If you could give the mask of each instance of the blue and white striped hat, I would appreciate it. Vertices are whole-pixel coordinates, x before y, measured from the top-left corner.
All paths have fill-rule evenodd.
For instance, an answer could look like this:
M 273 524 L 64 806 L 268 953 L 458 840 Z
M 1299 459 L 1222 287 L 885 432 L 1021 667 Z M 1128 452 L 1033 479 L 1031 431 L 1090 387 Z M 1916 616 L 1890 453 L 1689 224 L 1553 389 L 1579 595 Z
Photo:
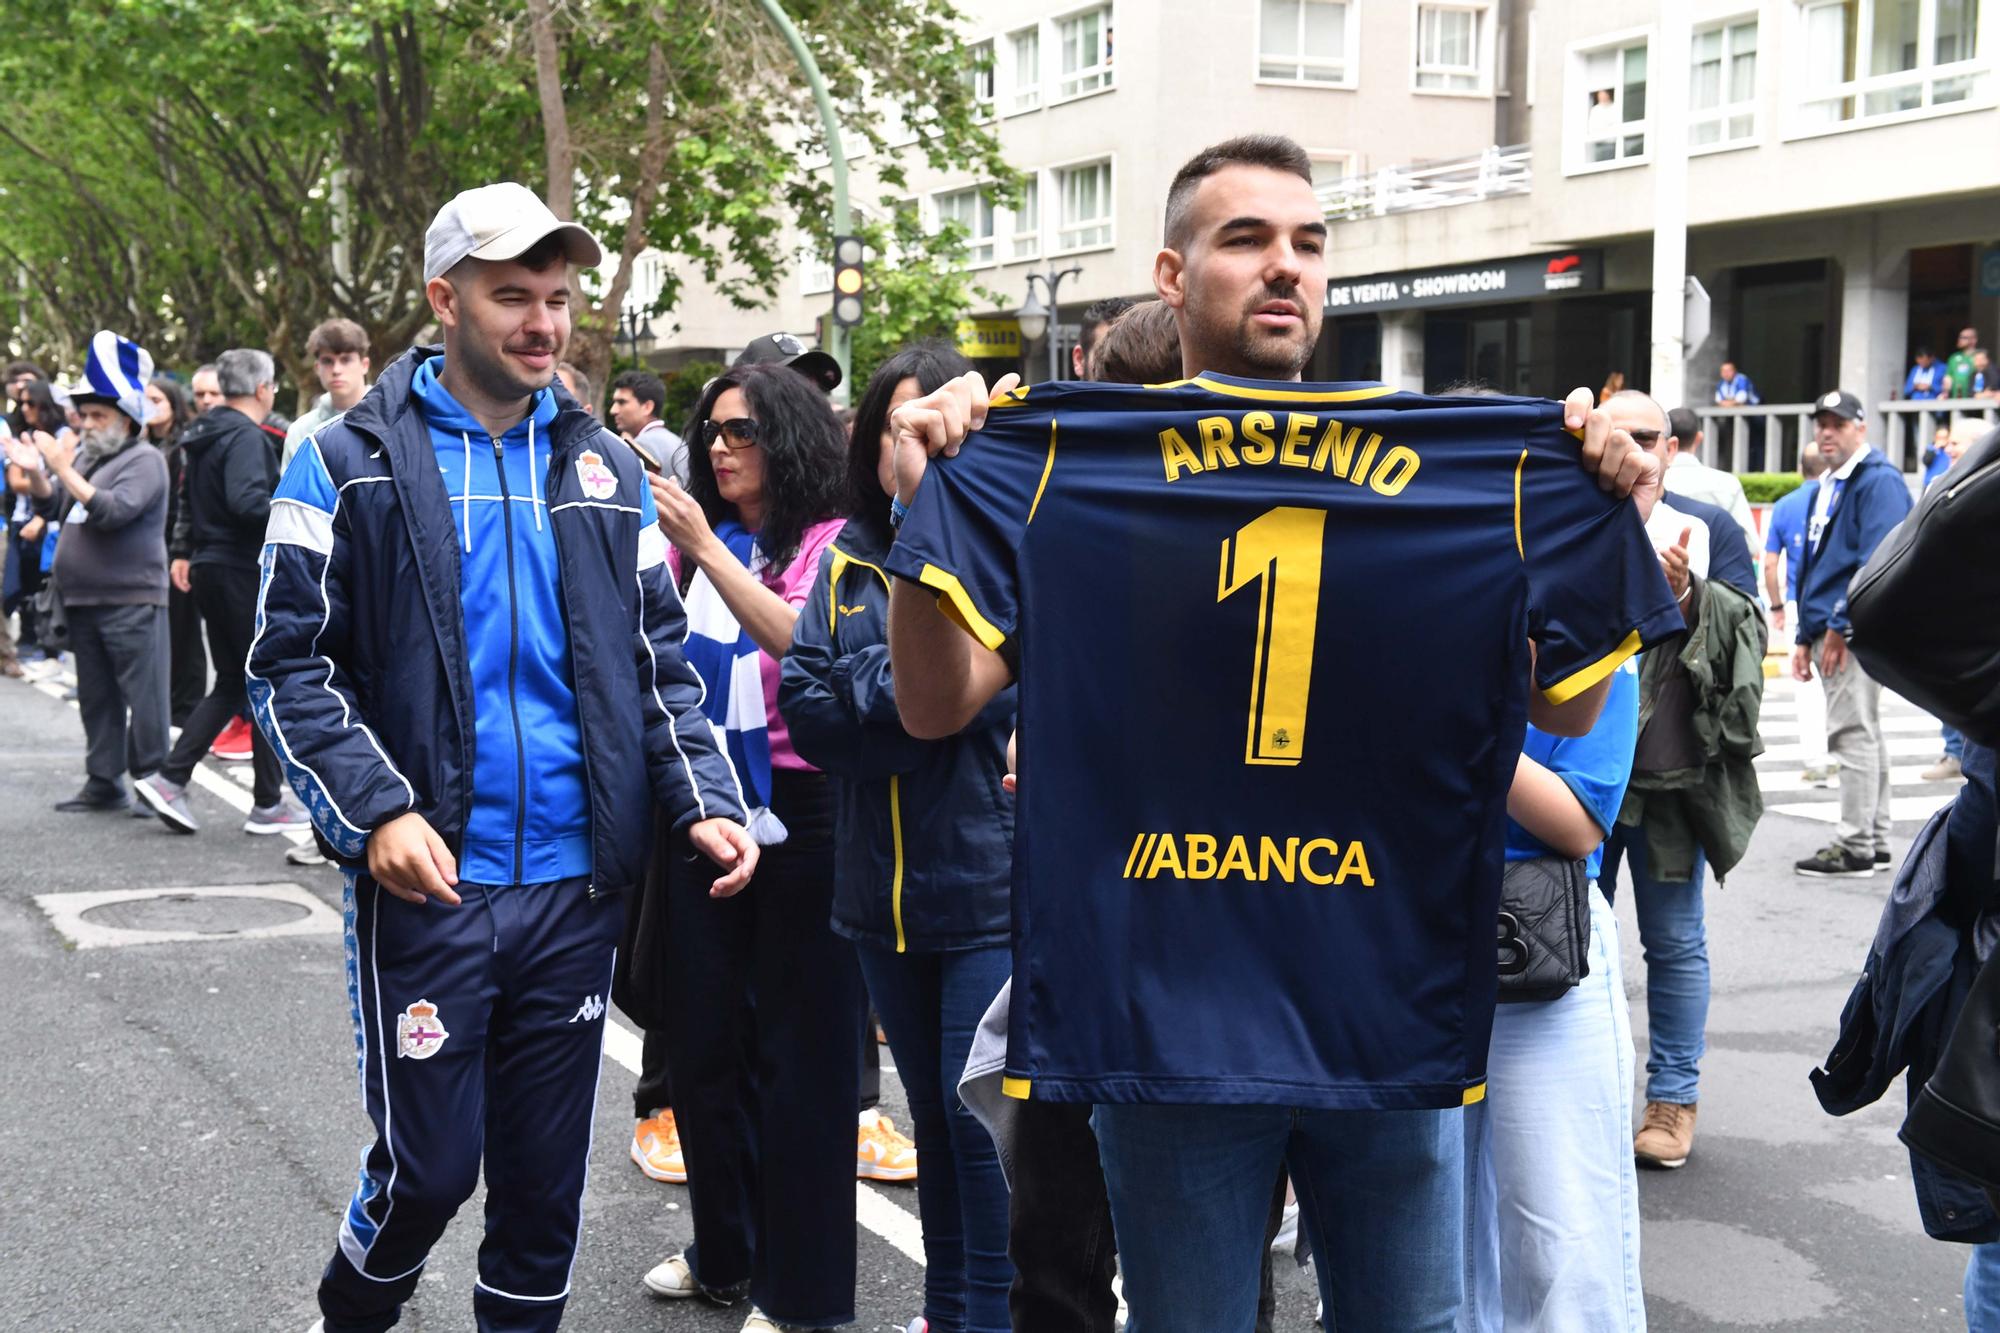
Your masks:
M 87 352 L 84 382 L 71 390 L 71 398 L 76 403 L 101 402 L 115 405 L 143 427 L 150 413 L 144 392 L 155 371 L 150 353 L 135 343 L 109 330 L 101 330 L 93 336 Z

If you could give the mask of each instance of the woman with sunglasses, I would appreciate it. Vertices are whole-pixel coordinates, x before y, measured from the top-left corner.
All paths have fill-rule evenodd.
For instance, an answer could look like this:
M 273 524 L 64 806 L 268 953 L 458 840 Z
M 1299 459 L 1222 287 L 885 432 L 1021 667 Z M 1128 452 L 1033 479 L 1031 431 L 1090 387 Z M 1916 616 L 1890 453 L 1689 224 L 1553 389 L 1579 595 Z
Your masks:
M 825 776 L 796 754 L 776 702 L 780 669 L 823 552 L 840 529 L 844 431 L 822 391 L 783 365 L 732 368 L 707 386 L 693 413 L 687 488 L 652 477 L 662 528 L 673 545 L 689 620 L 685 652 L 708 688 L 707 715 L 724 733 L 764 855 L 750 889 L 730 899 L 712 899 L 686 841 L 676 843 L 667 870 L 668 1007 L 681 1018 L 664 1035 L 675 1117 L 686 1164 L 695 1241 L 648 1272 L 645 1285 L 658 1296 L 753 1301 L 744 1333 L 842 1325 L 855 1318 L 855 1109 L 859 1090 L 861 981 L 852 946 L 830 929 L 834 881 L 833 801 Z
M 1011 970 L 1009 884 L 1014 810 L 1002 787 L 1015 690 L 1005 690 L 959 735 L 935 742 L 912 739 L 900 725 L 888 663 L 886 554 L 892 542 L 889 415 L 895 407 L 972 368 L 950 347 L 925 343 L 898 353 L 878 370 L 860 399 L 847 458 L 850 519 L 824 557 L 783 667 L 780 705 L 798 751 L 830 773 L 839 828 L 832 928 L 854 942 L 908 1097 L 922 1169 L 918 1190 L 926 1262 L 924 1311 L 909 1333 L 1005 1333 L 1009 1328 L 1008 1194 L 992 1138 L 958 1099 L 956 1088 L 975 1030 Z

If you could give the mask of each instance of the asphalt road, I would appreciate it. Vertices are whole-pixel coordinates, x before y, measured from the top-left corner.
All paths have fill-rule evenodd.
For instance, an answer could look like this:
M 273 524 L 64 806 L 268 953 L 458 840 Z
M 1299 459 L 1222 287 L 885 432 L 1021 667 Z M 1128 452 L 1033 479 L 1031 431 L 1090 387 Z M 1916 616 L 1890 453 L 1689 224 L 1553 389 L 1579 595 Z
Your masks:
M 44 691 L 0 679 L 0 1007 L 0 1180 L 0 1327 L 50 1333 L 129 1329 L 300 1333 L 317 1315 L 312 1295 L 369 1130 L 358 1101 L 337 933 L 73 947 L 34 900 L 36 895 L 291 882 L 338 912 L 338 875 L 283 865 L 284 840 L 243 836 L 232 806 L 207 789 L 192 796 L 203 834 L 176 838 L 148 820 L 52 814 L 49 805 L 81 782 L 81 737 L 74 710 Z M 1873 929 L 1888 879 L 1823 883 L 1793 877 L 1789 864 L 1826 840 L 1828 824 L 1796 814 L 1767 815 L 1746 864 L 1707 897 L 1715 980 L 1696 1154 L 1685 1170 L 1642 1176 L 1643 1254 L 1651 1327 L 1660 1330 L 1961 1328 L 1962 1249 L 1927 1241 L 1917 1222 L 1906 1155 L 1894 1139 L 1902 1095 L 1841 1121 L 1820 1112 L 1804 1076 L 1823 1055 Z M 583 1240 L 566 1327 L 591 1333 L 645 1329 L 735 1331 L 743 1314 L 647 1298 L 639 1275 L 690 1239 L 683 1190 L 647 1181 L 628 1163 L 631 1076 L 613 1059 L 602 1082 Z M 868 1185 L 860 1240 L 859 1329 L 900 1330 L 922 1306 L 914 1191 Z M 438 1248 L 403 1328 L 467 1330 L 479 1214 L 475 1198 Z M 91 920 L 155 926 L 199 924 L 217 904 L 172 902 L 96 910 Z M 1627 890 L 1619 894 L 1628 987 L 1643 1065 L 1644 975 Z M 1279 1329 L 1307 1333 L 1314 1304 L 1308 1275 L 1281 1269 Z M 1828 799 L 1796 786 L 1794 764 L 1770 764 L 1772 789 L 1792 804 Z M 1911 806 L 1942 802 L 1949 788 L 1904 788 Z M 303 910 L 269 905 L 256 920 L 279 924 Z M 900 1087 L 885 1076 L 885 1109 L 900 1115 Z M 1788 688 L 1776 686 L 1771 702 L 1781 724 Z M 1898 853 L 1914 826 L 1898 824 Z

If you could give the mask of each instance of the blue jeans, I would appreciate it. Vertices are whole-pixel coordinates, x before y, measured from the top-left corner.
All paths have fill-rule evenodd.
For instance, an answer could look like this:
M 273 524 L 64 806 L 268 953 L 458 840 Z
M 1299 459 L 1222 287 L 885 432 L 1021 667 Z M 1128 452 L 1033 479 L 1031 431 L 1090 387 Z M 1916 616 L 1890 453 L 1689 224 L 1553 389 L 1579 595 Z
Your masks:
M 1257 1314 L 1261 1252 L 1279 1167 L 1289 1168 L 1312 1249 L 1330 1329 L 1449 1333 L 1464 1292 L 1463 1112 L 1459 1110 L 1329 1111 L 1270 1106 L 1120 1104 L 1099 1106 L 1093 1117 L 1116 1229 L 1130 1319 L 1126 1333 L 1251 1333 Z
M 1615 893 L 1617 857 L 1621 852 L 1629 864 L 1635 896 L 1635 907 L 1645 962 L 1649 1044 L 1645 1100 L 1690 1106 L 1698 1101 L 1698 1066 L 1705 1047 L 1705 1029 L 1710 997 L 1710 966 L 1705 934 L 1703 892 L 1705 860 L 1698 851 L 1691 881 L 1660 881 L 1650 877 L 1644 829 L 1618 825 L 1607 840 L 1602 885 L 1608 901 Z
M 1460 1333 L 1496 1333 L 1511 1328 L 1589 1329 L 1602 1333 L 1643 1333 L 1645 1322 L 1639 1267 L 1640 1222 L 1636 1172 L 1631 1147 L 1632 1043 L 1621 974 L 1616 918 L 1605 898 L 1592 889 L 1589 973 L 1574 990 L 1554 1001 L 1498 1005 L 1489 1052 L 1487 1098 L 1467 1110 L 1467 1200 L 1470 1213 L 1468 1299 L 1459 1321 Z
M 1963 1297 L 1968 1333 L 2000 1333 L 2000 1242 L 1972 1246 L 1964 1282 Z
M 1948 757 L 1963 759 L 1965 739 L 1962 733 L 1948 725 L 1941 728 L 1944 753 Z
M 980 1020 L 1011 972 L 1011 951 L 1004 945 L 957 951 L 901 954 L 864 944 L 857 949 L 869 993 L 889 1041 L 909 1103 L 920 1166 L 917 1189 L 926 1257 L 924 1316 L 934 1333 L 1009 1333 L 1008 1293 L 1014 1274 L 1008 1255 L 1008 1192 L 991 1136 L 959 1101 L 955 1090 Z

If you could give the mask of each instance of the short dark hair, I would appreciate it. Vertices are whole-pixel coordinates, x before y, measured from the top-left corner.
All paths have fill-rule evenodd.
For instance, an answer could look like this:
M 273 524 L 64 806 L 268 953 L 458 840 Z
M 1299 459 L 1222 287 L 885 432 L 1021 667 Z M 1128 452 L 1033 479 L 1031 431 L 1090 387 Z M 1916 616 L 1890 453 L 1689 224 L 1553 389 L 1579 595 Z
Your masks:
M 574 396 L 582 406 L 589 408 L 593 400 L 593 386 L 589 376 L 573 363 L 566 360 L 558 364 L 558 375 L 567 375 L 575 384 Z
M 1914 353 L 1914 357 L 1918 359 L 1935 356 L 1928 346 L 1918 346 Z
M 611 386 L 613 393 L 622 388 L 631 393 L 636 401 L 643 403 L 651 403 L 654 417 L 658 417 L 665 402 L 665 386 L 661 379 L 647 371 L 634 369 L 623 372 L 613 379 Z
M 1262 167 L 1298 176 L 1309 184 L 1312 180 L 1311 160 L 1306 151 L 1290 138 L 1279 135 L 1247 135 L 1205 148 L 1186 161 L 1177 171 L 1168 190 L 1165 209 L 1164 243 L 1171 249 L 1184 249 L 1189 210 L 1193 196 L 1202 181 L 1226 167 L 1236 165 Z
M 819 383 L 783 365 L 756 364 L 732 367 L 705 386 L 683 433 L 690 443 L 688 493 L 699 503 L 712 528 L 733 516 L 732 507 L 720 497 L 702 430 L 718 398 L 729 388 L 741 388 L 758 427 L 758 444 L 763 456 L 764 518 L 756 540 L 772 571 L 783 571 L 794 561 L 806 528 L 841 513 L 846 435 Z
M 846 478 L 848 512 L 852 518 L 872 528 L 881 540 L 888 540 L 890 504 L 879 483 L 880 438 L 890 413 L 890 402 L 898 385 L 906 378 L 914 378 L 922 394 L 934 392 L 950 380 L 971 370 L 972 366 L 953 346 L 941 341 L 925 341 L 901 349 L 877 368 L 857 402 L 849 432 Z
M 1183 370 L 1177 313 L 1158 299 L 1136 303 L 1106 328 L 1086 369 L 1088 379 L 1117 383 L 1155 384 L 1180 379 Z
M 305 348 L 307 356 L 316 361 L 324 352 L 339 355 L 353 354 L 365 357 L 369 354 L 369 340 L 366 331 L 354 320 L 336 317 L 324 321 L 312 329 L 307 338 Z
M 468 255 L 440 276 L 449 280 L 470 270 L 469 266 L 491 262 L 506 262 L 517 263 L 535 273 L 544 273 L 556 262 L 568 262 L 568 253 L 562 232 L 552 232 L 522 253 L 508 261 L 485 261 Z
M 1111 297 L 1095 301 L 1086 306 L 1081 316 L 1079 342 L 1087 361 L 1106 327 L 1138 303 L 1133 298 Z
M 1682 406 L 1671 409 L 1668 414 L 1669 433 L 1678 439 L 1680 450 L 1692 453 L 1695 448 L 1695 437 L 1702 429 L 1698 415 L 1689 407 Z
M 40 381 L 48 381 L 48 374 L 38 364 L 25 360 L 17 360 L 7 363 L 4 373 L 4 381 L 9 382 L 24 374 Z

